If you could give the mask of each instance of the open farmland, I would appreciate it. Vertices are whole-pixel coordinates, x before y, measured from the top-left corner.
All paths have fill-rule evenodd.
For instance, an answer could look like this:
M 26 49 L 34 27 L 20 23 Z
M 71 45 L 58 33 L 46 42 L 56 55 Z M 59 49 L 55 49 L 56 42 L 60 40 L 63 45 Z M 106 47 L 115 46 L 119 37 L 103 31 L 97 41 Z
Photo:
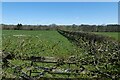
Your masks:
M 100 79 L 118 79 L 119 77 L 118 72 L 119 74 L 119 55 L 118 57 L 119 51 L 119 46 L 117 41 L 115 40 L 109 40 L 110 39 L 103 36 L 95 35 L 86 33 L 76 32 L 64 31 L 60 30 L 56 31 L 49 31 L 41 30 L 43 31 L 16 30 L 3 30 L 2 33 L 2 41 L 3 39 L 2 46 L 3 54 L 8 54 L 10 54 L 11 58 L 9 56 L 9 60 L 4 60 L 4 55 L 3 56 L 4 66 L 3 71 L 4 69 L 4 74 L 2 75 L 8 78 L 13 78 L 21 76 L 26 76 L 26 75 L 39 77 L 64 78 L 87 78 L 91 79 L 95 78 Z M 106 42 L 107 39 L 108 41 Z M 33 74 L 31 73 L 34 72 Z
M 33 56 L 40 57 L 55 58 L 49 61 L 53 61 L 59 59 L 66 59 L 66 60 L 71 56 L 77 56 L 77 54 L 81 54 L 79 53 L 83 51 L 82 50 L 78 48 L 68 41 L 68 39 L 59 34 L 57 31 L 34 31 L 18 30 L 3 30 L 2 35 L 3 35 L 2 38 L 3 42 L 2 45 L 3 53 L 13 55 L 11 56 L 15 58 L 11 60 L 11 59 L 6 63 L 9 67 L 4 69 L 6 74 L 2 75 L 10 78 L 11 78 L 15 77 L 14 73 L 15 67 L 14 69 L 12 68 L 11 70 L 10 66 L 19 66 L 19 68 L 22 64 L 23 68 L 22 71 L 26 73 L 26 68 L 24 68 L 25 64 L 27 64 L 27 66 L 31 64 L 31 61 L 21 61 L 21 59 L 27 59 L 32 57 Z M 52 66 L 54 66 L 54 64 L 48 64 L 47 67 Z M 37 64 L 40 66 L 42 65 L 43 67 L 43 64 L 39 63 L 41 64 Z M 49 77 L 52 75 L 43 75 Z M 62 67 L 65 68 L 66 66 L 66 65 Z M 3 56 L 4 59 L 4 54 Z M 44 66 L 45 67 L 46 63 Z M 29 74 L 28 72 L 27 74 Z M 59 75 L 58 77 L 60 77 Z M 11 64 L 8 64 L 9 63 Z M 12 75 L 9 75 L 10 74 Z
M 0 69 L 1 80 L 120 80 L 120 27 L 119 20 L 116 20 L 120 13 L 118 10 L 118 6 L 120 10 L 120 2 L 102 2 L 99 0 L 99 2 L 95 2 L 91 1 L 87 2 L 70 2 L 67 0 L 64 2 L 59 1 L 51 2 L 52 1 L 46 2 L 32 2 L 28 0 L 27 1 L 21 2 L 22 1 L 17 2 L 3 1 L 2 4 L 2 20 L 0 24 L 1 25 L 0 30 L 0 56 L 1 60 L 0 64 L 2 69 Z
M 70 43 L 66 38 L 61 35 L 56 31 L 23 31 L 25 30 L 21 31 L 17 30 L 16 31 L 12 30 L 3 30 L 3 50 L 5 49 L 6 52 L 15 53 L 13 54 L 20 55 L 18 54 L 22 55 L 22 57 L 27 55 L 28 56 L 34 56 L 32 55 L 41 56 L 47 56 L 54 57 L 52 56 L 56 57 L 59 56 L 63 57 L 67 57 L 73 54 L 76 50 L 75 51 L 75 46 Z
M 115 39 L 120 41 L 120 35 L 119 37 L 120 33 L 120 32 L 94 32 L 94 33 L 102 35 L 108 36 Z

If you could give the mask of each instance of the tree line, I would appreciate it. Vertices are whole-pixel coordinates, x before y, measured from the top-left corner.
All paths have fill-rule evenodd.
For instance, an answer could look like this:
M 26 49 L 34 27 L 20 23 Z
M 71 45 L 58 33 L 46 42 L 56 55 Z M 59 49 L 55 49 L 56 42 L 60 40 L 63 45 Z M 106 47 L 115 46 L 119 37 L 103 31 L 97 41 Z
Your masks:
M 68 30 L 80 31 L 93 32 L 120 32 L 120 25 L 116 24 L 101 25 L 83 25 L 85 24 L 77 25 L 76 24 L 70 25 L 58 25 L 54 24 L 48 25 L 21 25 L 23 24 L 12 25 L 0 24 L 2 25 L 2 29 L 5 30 L 59 30 L 57 29 Z

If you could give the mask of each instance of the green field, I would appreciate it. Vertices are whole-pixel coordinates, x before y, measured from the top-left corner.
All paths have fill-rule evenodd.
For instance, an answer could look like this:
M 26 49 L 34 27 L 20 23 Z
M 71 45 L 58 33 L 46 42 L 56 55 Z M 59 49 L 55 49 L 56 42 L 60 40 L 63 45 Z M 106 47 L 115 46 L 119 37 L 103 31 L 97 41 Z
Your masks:
M 74 55 L 74 56 L 81 53 L 80 49 L 79 49 L 70 42 L 69 43 L 68 39 L 59 34 L 57 31 L 33 31 L 17 30 L 3 30 L 2 33 L 3 37 L 2 35 L 2 49 L 6 51 L 4 52 L 8 52 L 11 53 L 15 55 L 15 60 L 9 60 L 10 63 L 14 65 L 19 66 L 23 64 L 30 64 L 29 60 L 28 62 L 24 62 L 20 60 L 16 60 L 16 59 L 29 57 L 34 56 L 41 56 L 48 57 L 61 58 L 68 59 L 69 57 Z M 11 68 L 5 68 L 7 73 L 11 73 L 11 75 L 8 74 L 7 77 L 14 77 L 13 72 Z M 25 70 L 27 69 L 23 69 L 23 71 Z M 39 65 L 41 65 L 40 63 Z M 53 65 L 52 63 L 51 65 Z M 48 66 L 50 66 L 49 64 Z M 48 76 L 47 74 L 46 76 Z M 50 78 L 50 75 L 49 76 Z
M 120 33 L 120 32 L 95 32 L 93 33 L 98 34 L 111 37 L 115 39 L 120 41 L 120 35 L 119 37 Z
M 66 57 L 76 54 L 75 51 L 76 53 L 76 47 L 71 43 L 64 37 L 61 35 L 56 31 L 27 31 L 21 30 L 23 31 L 19 30 L 21 31 L 14 30 L 16 31 L 12 30 L 3 30 L 3 42 L 2 46 L 3 44 L 3 49 L 4 49 L 8 52 L 15 53 L 17 55 L 19 54 L 23 56 L 34 55 L 39 56 L 49 56 L 53 57 L 52 56 L 56 57 L 60 56 L 58 57 Z
M 3 38 L 2 46 L 3 48 L 1 49 L 5 49 L 8 53 L 9 52 L 26 56 L 26 54 L 30 56 L 34 55 L 39 56 L 37 55 L 42 56 L 52 56 L 57 57 L 59 56 L 64 57 L 62 56 L 67 57 L 73 55 L 78 54 L 78 52 L 76 52 L 77 47 L 75 46 L 71 43 L 64 37 L 61 35 L 56 31 L 33 31 L 17 30 L 3 30 L 2 35 L 3 35 L 2 39 Z M 119 31 L 119 33 L 115 32 L 95 32 L 95 34 L 106 35 L 104 36 L 109 36 L 117 40 L 120 40 L 118 36 L 120 33 Z
M 71 56 L 76 56 L 78 58 L 83 58 L 84 60 L 84 57 L 88 57 L 90 56 L 85 56 L 88 54 L 84 54 L 82 49 L 78 47 L 71 42 L 65 37 L 60 34 L 56 31 L 47 31 L 41 30 L 43 31 L 39 31 L 19 30 L 3 30 L 2 33 L 2 50 L 4 50 L 4 52 L 8 52 L 15 55 L 15 59 L 9 61 L 12 65 L 16 65 L 19 66 L 23 64 L 30 64 L 30 61 L 25 61 L 18 60 L 16 59 L 20 59 L 28 57 L 35 56 L 53 57 L 57 59 L 58 58 L 62 58 L 66 60 Z M 114 32 L 96 32 L 96 34 L 100 34 L 113 37 L 114 38 L 117 40 L 118 40 L 118 33 Z M 13 72 L 15 71 L 9 67 L 4 69 L 3 69 L 7 75 L 7 77 L 14 77 Z M 88 70 L 93 70 L 95 69 L 91 67 L 94 65 L 84 65 L 84 67 Z M 66 64 L 63 66 L 58 67 L 61 69 L 68 68 Z M 52 66 L 55 64 L 44 64 L 44 66 L 49 67 L 47 66 Z M 83 75 L 78 77 L 85 77 L 83 78 L 90 77 L 91 76 Z M 58 75 L 55 77 L 66 77 L 68 76 Z M 75 66 L 70 66 L 75 69 L 79 69 L 79 68 Z M 47 77 L 53 77 L 49 74 L 44 75 Z M 27 71 L 27 68 L 23 68 L 22 71 Z M 39 64 L 36 65 L 43 66 L 43 64 Z M 75 76 L 70 76 L 73 77 Z M 31 66 L 30 68 L 32 68 Z

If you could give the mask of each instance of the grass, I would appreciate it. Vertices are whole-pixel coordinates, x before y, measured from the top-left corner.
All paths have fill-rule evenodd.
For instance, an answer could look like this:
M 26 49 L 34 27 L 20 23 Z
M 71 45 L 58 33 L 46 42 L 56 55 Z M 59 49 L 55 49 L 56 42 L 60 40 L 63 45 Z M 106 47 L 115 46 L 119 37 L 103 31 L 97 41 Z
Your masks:
M 3 50 L 4 48 L 7 52 L 11 52 L 16 53 L 21 55 L 29 53 L 28 55 L 45 56 L 57 57 L 59 56 L 64 57 L 68 56 L 67 57 L 73 54 L 74 53 L 75 55 L 76 47 L 71 44 L 66 38 L 61 35 L 56 31 L 31 31 L 19 30 L 21 31 L 17 30 L 3 30 Z
M 4 52 L 9 52 L 15 55 L 16 57 L 16 59 L 14 60 L 10 60 L 9 62 L 13 65 L 17 65 L 18 66 L 22 64 L 27 64 L 29 65 L 30 64 L 29 60 L 27 63 L 25 62 L 21 62 L 20 60 L 16 60 L 20 56 L 23 58 L 33 56 L 45 56 L 49 57 L 62 58 L 66 59 L 73 55 L 75 55 L 80 54 L 80 50 L 78 54 L 78 48 L 75 46 L 64 37 L 61 35 L 56 31 L 32 31 L 26 30 L 28 31 L 24 30 L 3 30 L 2 33 L 3 37 L 2 35 L 2 49 L 6 51 Z M 4 70 L 6 70 L 6 73 L 10 73 L 10 71 L 12 75 L 13 71 L 13 70 L 9 68 L 5 68 Z M 48 64 L 48 66 L 52 66 L 56 64 Z M 27 69 L 23 68 L 23 72 L 24 71 Z M 41 65 L 44 65 L 40 63 L 39 65 L 43 66 Z M 6 77 L 10 77 L 12 76 L 8 76 Z M 45 75 L 48 76 L 48 74 Z M 12 77 L 14 77 L 13 75 Z
M 10 52 L 15 54 L 16 55 L 29 56 L 27 55 L 32 56 L 42 56 L 59 57 L 68 57 L 72 55 L 80 54 L 80 51 L 79 53 L 78 48 L 68 41 L 67 38 L 66 38 L 61 35 L 56 31 L 37 31 L 21 30 L 3 30 L 2 33 L 3 37 L 2 38 L 3 42 L 2 43 L 2 49 L 6 50 L 6 52 Z M 115 39 L 120 40 L 118 36 L 120 33 L 119 31 L 119 33 L 115 32 L 95 32 L 95 34 L 99 34 L 112 37 Z
M 2 33 L 3 37 L 2 35 L 2 49 L 13 54 L 15 54 L 16 58 L 19 56 L 23 57 L 38 56 L 46 56 L 50 57 L 63 58 L 67 59 L 69 57 L 73 55 L 76 56 L 74 55 L 79 55 L 79 58 L 81 55 L 81 58 L 84 57 L 86 57 L 80 53 L 82 53 L 82 50 L 76 46 L 74 46 L 70 41 L 69 43 L 68 39 L 59 34 L 57 31 L 37 31 L 21 30 L 3 30 Z M 118 40 L 119 40 L 118 36 L 120 33 L 114 32 L 96 32 L 96 34 L 101 34 L 103 35 L 112 37 Z M 18 60 L 14 59 L 16 60 L 10 60 L 9 62 L 14 65 L 18 65 L 18 66 L 25 63 L 28 64 L 31 62 L 25 62 Z M 5 71 L 8 73 L 12 72 L 14 71 L 10 68 L 9 68 Z M 87 65 L 85 67 L 90 70 L 93 69 L 91 66 Z M 45 64 L 44 67 L 45 65 L 49 66 L 53 66 L 55 64 Z M 62 69 L 65 68 L 67 68 L 65 67 L 69 65 L 65 65 L 63 66 L 59 67 L 61 68 L 62 67 Z M 52 75 L 46 74 L 47 78 L 48 77 Z M 63 77 L 63 75 L 59 76 L 59 75 L 56 77 Z M 70 67 L 74 68 L 77 66 L 72 66 Z M 23 71 L 26 71 L 25 67 L 24 69 L 23 67 Z M 40 64 L 37 65 L 44 65 L 40 63 Z M 12 74 L 10 77 L 12 76 L 13 78 Z
M 9 62 L 13 65 L 20 66 L 18 65 L 24 64 L 25 64 L 25 63 L 29 65 L 30 64 L 29 60 L 27 63 L 23 61 L 21 62 L 20 60 L 16 60 L 19 56 L 23 57 L 38 56 L 43 56 L 59 58 L 63 58 L 67 59 L 69 56 L 78 54 L 78 52 L 76 52 L 78 48 L 68 41 L 67 38 L 66 38 L 61 35 L 56 31 L 37 31 L 21 30 L 3 30 L 2 33 L 2 49 L 6 51 L 4 52 L 9 52 L 15 55 L 16 57 L 16 59 L 14 60 L 10 60 Z M 13 72 L 13 68 L 12 70 L 9 66 L 9 68 L 6 69 L 8 70 L 2 69 L 8 73 L 13 74 L 9 72 Z M 14 77 L 14 75 L 9 76 L 8 74 L 7 77 Z M 53 64 L 48 64 L 48 66 L 53 66 Z M 23 71 L 27 70 L 25 69 L 27 68 L 23 68 Z M 44 65 L 42 64 L 40 63 L 40 65 Z M 47 74 L 46 76 L 48 76 Z
M 111 37 L 115 39 L 120 41 L 120 35 L 119 37 L 120 33 L 120 32 L 95 32 L 93 33 L 98 34 Z

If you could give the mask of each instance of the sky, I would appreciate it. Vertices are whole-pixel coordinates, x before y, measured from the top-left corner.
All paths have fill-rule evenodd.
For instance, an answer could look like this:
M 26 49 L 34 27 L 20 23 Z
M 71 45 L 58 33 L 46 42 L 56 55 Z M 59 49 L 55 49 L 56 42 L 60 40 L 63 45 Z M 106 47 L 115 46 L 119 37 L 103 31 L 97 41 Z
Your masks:
M 119 2 L 119 0 L 0 0 L 3 2 Z
M 7 24 L 16 24 L 20 23 L 23 24 L 30 24 L 34 25 L 47 24 L 47 25 L 55 23 L 54 24 L 62 25 L 65 24 L 65 25 L 76 24 L 117 24 L 118 22 L 118 3 L 116 2 L 3 2 L 2 5 L 2 23 Z

